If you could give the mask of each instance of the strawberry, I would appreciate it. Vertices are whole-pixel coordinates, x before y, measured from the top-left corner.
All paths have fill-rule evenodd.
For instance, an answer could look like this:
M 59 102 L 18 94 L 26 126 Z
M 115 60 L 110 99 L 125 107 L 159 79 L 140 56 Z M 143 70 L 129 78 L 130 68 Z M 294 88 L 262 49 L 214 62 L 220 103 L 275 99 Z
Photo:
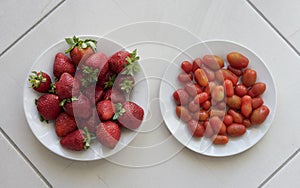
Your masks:
M 44 93 L 48 92 L 51 88 L 51 79 L 49 75 L 48 74 L 41 71 L 40 72 L 32 71 L 32 75 L 29 76 L 29 82 L 31 83 L 31 87 L 35 90 L 39 92 Z
M 52 120 L 56 119 L 59 114 L 60 114 L 61 110 L 59 98 L 57 95 L 51 94 L 45 94 L 38 98 L 38 99 L 36 102 L 38 111 L 41 116 L 41 120 Z
M 133 102 L 127 101 L 126 102 L 117 104 L 116 109 L 115 115 L 113 118 L 113 119 L 117 119 L 117 122 L 122 126 L 130 129 L 134 129 L 138 128 L 141 124 L 144 116 L 144 111 L 140 106 Z
M 97 109 L 97 110 L 100 120 L 105 121 L 110 120 L 114 115 L 115 110 L 114 105 L 111 101 L 112 100 L 104 100 L 99 102 L 98 102 L 96 107 Z
M 88 66 L 93 68 L 96 69 L 98 68 L 100 71 L 104 66 L 104 65 L 108 64 L 108 59 L 106 55 L 103 53 L 101 52 L 97 52 L 91 55 L 84 61 L 78 66 L 82 69 L 83 69 L 83 66 Z
M 96 132 L 96 137 L 99 142 L 103 145 L 109 148 L 113 149 L 116 145 L 118 142 L 120 138 L 121 132 L 119 127 L 116 123 L 111 121 L 106 121 L 108 122 L 103 122 L 98 125 Z
M 59 104 L 62 106 L 66 113 L 77 118 L 82 118 L 86 119 L 90 117 L 92 114 L 92 108 L 89 101 L 87 97 L 86 97 L 82 94 L 81 93 L 78 97 L 74 97 L 66 99 L 65 99 Z
M 129 75 L 125 75 L 119 74 L 115 80 L 113 87 L 116 89 L 120 91 L 128 94 L 133 89 L 135 82 L 135 80 L 133 76 Z
M 70 47 L 64 52 L 66 53 L 70 53 L 70 56 L 75 66 L 78 66 L 81 61 L 87 58 L 92 54 L 95 52 L 96 48 L 96 43 L 98 43 L 94 40 L 90 39 L 83 40 L 75 36 L 72 38 L 66 38 L 65 40 Z
M 70 98 L 73 96 L 78 96 L 80 91 L 79 88 L 80 87 L 79 84 L 75 78 L 74 80 L 74 77 L 68 73 L 63 73 L 60 78 L 58 82 L 57 81 L 55 85 L 56 89 L 56 92 L 60 99 L 63 99 Z
M 89 148 L 91 139 L 90 135 L 86 129 L 82 130 L 80 129 L 78 129 L 68 134 L 60 140 L 60 142 L 61 146 L 67 149 L 73 150 L 77 151 L 86 150 Z
M 126 101 L 126 99 L 124 95 L 117 90 L 115 89 L 108 89 L 110 90 L 106 90 L 105 94 L 104 92 L 103 100 L 108 99 L 106 100 L 111 100 L 114 104 L 117 103 L 122 103 Z
M 115 53 L 109 58 L 109 60 L 108 61 L 110 70 L 111 70 L 116 73 L 117 73 L 117 74 L 121 72 L 128 63 L 128 60 L 127 62 L 126 58 L 130 58 L 130 53 L 126 51 L 119 51 Z
M 65 72 L 66 72 L 74 76 L 76 70 L 74 65 L 70 59 L 64 54 L 60 52 L 56 54 L 53 66 L 53 72 L 54 76 L 58 78 Z
M 102 52 L 98 52 L 93 54 L 82 63 L 79 65 L 83 73 L 82 84 L 85 87 L 93 83 L 95 83 L 98 81 L 96 80 L 101 80 L 105 79 L 106 76 L 109 71 L 108 64 L 108 60 L 105 54 L 101 53 Z
M 137 63 L 138 59 L 139 61 L 139 56 L 137 56 L 136 52 L 136 48 L 132 53 L 130 53 L 126 51 L 119 51 L 115 53 L 108 59 L 109 69 L 118 74 L 122 72 L 122 74 L 132 75 L 133 77 L 134 73 L 139 72 L 139 67 Z
M 91 103 L 91 104 L 95 104 L 102 99 L 103 95 L 103 93 L 104 93 L 102 88 L 96 85 L 97 86 L 92 85 L 88 87 L 83 90 L 83 94 L 88 98 Z
M 57 136 L 62 137 L 63 137 L 77 129 L 77 125 L 74 117 L 67 114 L 68 113 L 63 112 L 59 114 L 60 115 L 56 118 L 55 125 L 55 129 Z
M 92 116 L 87 119 L 81 119 L 78 125 L 80 129 L 81 128 L 82 129 L 86 127 L 89 132 L 91 133 L 95 133 L 96 131 L 96 127 L 99 125 L 100 121 L 99 117 L 98 116 L 97 110 L 94 107 L 92 110 Z
M 115 80 L 117 76 L 117 74 L 116 74 L 109 70 L 109 71 L 104 78 L 100 79 L 98 79 L 97 84 L 98 85 L 103 88 L 105 89 L 109 89 L 113 87 Z

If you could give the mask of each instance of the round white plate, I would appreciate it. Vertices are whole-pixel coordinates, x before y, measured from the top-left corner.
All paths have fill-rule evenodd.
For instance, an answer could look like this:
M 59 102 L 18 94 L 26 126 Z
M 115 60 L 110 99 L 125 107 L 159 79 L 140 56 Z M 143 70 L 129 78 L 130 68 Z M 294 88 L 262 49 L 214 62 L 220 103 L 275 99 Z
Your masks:
M 198 153 L 205 155 L 218 157 L 234 155 L 244 151 L 256 144 L 266 133 L 270 127 L 274 118 L 276 109 L 276 89 L 274 81 L 270 72 L 264 63 L 255 53 L 243 46 L 229 41 L 219 40 L 215 40 L 213 41 L 207 41 L 195 44 L 178 55 L 168 67 L 165 72 L 161 82 L 160 93 L 160 106 L 164 120 L 168 128 L 177 140 L 190 149 Z M 191 61 L 197 57 L 202 57 L 207 54 L 214 54 L 219 56 L 226 60 L 226 54 L 235 51 L 240 52 L 250 59 L 248 67 L 257 70 L 257 80 L 266 83 L 267 88 L 265 92 L 262 96 L 264 100 L 264 104 L 268 106 L 270 110 L 270 113 L 264 123 L 258 126 L 252 126 L 252 128 L 248 128 L 246 132 L 243 136 L 235 138 L 230 137 L 229 142 L 225 145 L 213 145 L 210 139 L 205 137 L 197 138 L 192 137 L 187 128 L 186 124 L 178 118 L 175 112 L 176 105 L 172 96 L 174 91 L 179 88 L 183 88 L 183 86 L 177 79 L 177 75 L 182 72 L 180 66 L 182 61 L 187 60 Z
M 116 153 L 128 145 L 136 136 L 142 126 L 140 126 L 137 130 L 133 131 L 126 129 L 122 129 L 120 140 L 114 149 L 109 149 L 103 146 L 96 140 L 92 143 L 90 148 L 85 151 L 72 151 L 62 148 L 59 142 L 59 138 L 55 132 L 54 122 L 50 120 L 49 124 L 39 121 L 39 115 L 34 102 L 41 94 L 34 91 L 30 86 L 30 84 L 26 78 L 23 91 L 23 100 L 25 116 L 33 133 L 40 142 L 47 148 L 53 152 L 63 157 L 70 159 L 84 161 L 98 160 L 99 159 L 108 157 Z M 52 76 L 51 78 L 54 82 L 53 69 L 53 64 L 56 53 L 65 51 L 68 47 L 64 39 L 49 48 L 38 57 L 28 73 L 26 77 L 27 79 L 33 70 L 38 71 L 42 70 Z M 141 106 L 144 110 L 146 116 L 148 105 L 148 85 L 144 71 L 141 66 L 141 71 L 135 75 L 136 84 L 132 93 L 130 100 Z M 111 40 L 94 36 L 80 36 L 80 38 L 91 38 L 97 41 L 97 51 L 100 51 L 104 53 L 109 57 L 115 52 L 125 48 Z

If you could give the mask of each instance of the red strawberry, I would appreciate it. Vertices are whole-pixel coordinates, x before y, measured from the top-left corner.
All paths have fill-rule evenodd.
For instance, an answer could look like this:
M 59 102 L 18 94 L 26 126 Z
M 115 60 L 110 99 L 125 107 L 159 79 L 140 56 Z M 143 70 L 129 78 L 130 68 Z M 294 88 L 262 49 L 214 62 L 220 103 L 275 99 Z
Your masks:
M 104 78 L 100 78 L 100 79 L 98 77 L 97 85 L 105 89 L 109 89 L 112 88 L 113 84 L 114 86 L 114 82 L 116 78 L 116 74 L 112 72 L 111 73 L 110 69 Z M 100 77 L 100 75 L 98 76 Z
M 59 53 L 56 54 L 53 66 L 53 72 L 54 76 L 58 78 L 65 72 L 66 72 L 74 76 L 76 70 L 74 65 L 70 59 L 65 55 L 64 54 L 59 52 Z
M 68 113 L 63 112 L 59 114 L 60 115 L 56 118 L 55 125 L 55 129 L 57 136 L 62 137 L 63 137 L 77 129 L 77 125 L 74 117 L 67 114 Z
M 106 121 L 108 122 L 103 122 L 98 125 L 96 132 L 96 137 L 99 142 L 103 145 L 109 148 L 113 149 L 119 141 L 121 133 L 119 126 L 115 123 L 111 121 Z
M 45 94 L 40 97 L 39 98 L 36 103 L 37 105 L 37 109 L 39 113 L 44 120 L 52 120 L 56 119 L 59 114 L 60 114 L 61 110 L 59 98 L 57 95 L 51 94 Z
M 82 59 L 83 60 L 87 58 L 92 54 L 93 54 L 96 48 L 96 41 L 91 39 L 89 39 L 83 40 L 75 36 L 72 38 L 66 38 L 65 41 L 69 44 L 70 48 L 65 51 L 65 53 L 69 53 L 70 51 L 70 56 L 74 64 L 74 65 L 78 66 Z
M 77 97 L 79 98 L 74 97 L 67 99 L 63 100 L 61 103 L 61 105 L 67 114 L 68 114 L 75 117 L 76 118 L 82 118 L 86 119 L 90 117 L 92 114 L 92 108 L 88 99 L 88 98 L 81 94 Z
M 105 121 L 110 120 L 114 115 L 115 110 L 114 105 L 110 100 L 104 100 L 97 103 L 97 110 L 100 120 Z
M 104 54 L 100 52 L 96 52 L 98 53 L 93 54 L 87 59 L 82 63 L 79 65 L 82 71 L 84 76 L 82 80 L 82 85 L 86 87 L 87 86 L 93 83 L 96 83 L 98 79 L 99 80 L 104 80 L 109 71 L 108 64 L 108 60 L 105 54 Z
M 99 125 L 100 121 L 98 114 L 96 109 L 94 109 L 96 108 L 92 109 L 92 114 L 90 118 L 86 119 L 81 119 L 78 125 L 80 129 L 81 128 L 82 129 L 86 127 L 87 128 L 89 132 L 94 133 L 96 132 L 96 127 Z
M 117 90 L 115 89 L 110 89 L 108 90 L 104 93 L 103 100 L 108 99 L 106 100 L 111 100 L 114 104 L 118 103 L 122 103 L 126 101 L 126 99 L 124 95 Z
M 139 67 L 137 63 L 138 59 L 139 61 L 139 56 L 137 56 L 136 51 L 135 49 L 132 53 L 130 53 L 126 51 L 119 51 L 114 54 L 108 59 L 109 69 L 118 74 L 122 72 L 122 74 L 133 75 L 137 72 L 139 71 Z
M 49 75 L 48 74 L 41 71 L 40 72 L 32 71 L 33 74 L 29 76 L 29 82 L 31 83 L 31 87 L 35 90 L 39 92 L 44 93 L 48 92 L 51 88 L 51 79 Z
M 80 87 L 79 84 L 75 78 L 74 80 L 74 77 L 68 73 L 63 73 L 60 78 L 58 82 L 57 82 L 55 86 L 56 88 L 56 92 L 60 99 L 63 99 L 70 98 L 73 96 L 78 96 L 80 91 L 79 88 Z
M 92 85 L 90 86 L 85 89 L 84 88 L 83 94 L 89 99 L 91 104 L 95 104 L 102 99 L 103 95 L 103 89 L 100 87 L 96 85 L 97 86 L 93 85 Z
M 133 89 L 135 82 L 135 80 L 133 76 L 129 75 L 121 75 L 119 74 L 115 80 L 113 87 L 114 88 L 120 91 L 128 94 Z
M 109 58 L 108 63 L 109 61 L 109 66 L 110 70 L 111 70 L 116 73 L 117 73 L 117 74 L 121 72 L 128 63 L 128 60 L 127 62 L 126 58 L 130 58 L 130 53 L 126 51 L 119 51 L 115 53 Z
M 97 67 L 100 71 L 104 65 L 108 63 L 108 59 L 106 55 L 105 54 L 101 52 L 96 52 L 98 53 L 95 53 L 91 55 L 83 62 L 79 65 L 79 66 L 82 70 L 83 66 L 88 66 L 96 69 Z
M 70 133 L 61 139 L 60 142 L 61 146 L 67 149 L 73 150 L 77 151 L 86 150 L 89 148 L 91 139 L 89 134 L 87 130 L 82 130 L 78 129 Z
M 144 115 L 144 111 L 140 106 L 133 102 L 128 101 L 121 104 L 123 105 L 119 106 L 120 107 L 116 106 L 116 113 L 114 117 L 114 119 L 117 119 L 118 123 L 123 126 L 130 129 L 135 129 L 139 127 L 142 122 Z

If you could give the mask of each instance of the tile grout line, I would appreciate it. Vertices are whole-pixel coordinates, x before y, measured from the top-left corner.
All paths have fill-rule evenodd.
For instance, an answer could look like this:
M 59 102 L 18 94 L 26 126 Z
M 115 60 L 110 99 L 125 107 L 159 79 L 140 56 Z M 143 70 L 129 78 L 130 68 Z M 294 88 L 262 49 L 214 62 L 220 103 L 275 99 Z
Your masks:
M 7 140 L 13 147 L 23 158 L 28 164 L 35 172 L 46 185 L 50 188 L 54 187 L 50 184 L 50 183 L 46 178 L 37 168 L 21 150 L 5 132 L 0 126 L 0 132 Z
M 275 24 L 272 24 L 270 20 L 268 20 L 266 16 L 250 1 L 252 0 L 246 0 L 247 3 L 262 17 L 269 25 L 288 45 L 299 57 L 300 55 L 300 53 L 296 47 L 285 37 L 284 36 L 274 25 Z
M 63 0 L 61 1 L 55 6 L 46 14 L 41 18 L 27 30 L 13 42 L 5 49 L 0 54 L 0 58 L 9 50 L 23 38 L 31 31 L 37 26 L 53 12 L 67 0 Z
M 27 163 L 35 172 L 46 185 L 50 188 L 54 187 L 50 184 L 50 183 L 46 178 L 38 169 L 29 159 L 7 134 L 6 134 L 4 130 L 0 127 L 0 132 L 7 140 L 13 147 L 23 158 Z M 19 37 L 12 43 L 2 52 L 0 54 L 0 58 L 9 50 L 23 38 L 31 31 L 36 27 L 52 13 L 67 0 L 62 0 L 55 6 L 46 14 L 41 18 L 33 25 Z
M 288 158 L 288 159 L 283 162 L 276 170 L 261 183 L 258 187 L 261 188 L 274 177 L 277 173 L 291 161 L 300 151 L 300 148 L 299 148 L 289 157 Z
M 247 3 L 263 18 L 271 27 L 292 49 L 299 57 L 300 55 L 300 53 L 294 45 L 289 41 L 284 36 L 271 22 L 271 21 L 267 19 L 265 15 L 250 1 L 252 0 L 246 0 Z M 257 187 L 261 188 L 268 182 L 284 167 L 300 152 L 300 148 L 299 148 L 286 160 L 270 175 Z

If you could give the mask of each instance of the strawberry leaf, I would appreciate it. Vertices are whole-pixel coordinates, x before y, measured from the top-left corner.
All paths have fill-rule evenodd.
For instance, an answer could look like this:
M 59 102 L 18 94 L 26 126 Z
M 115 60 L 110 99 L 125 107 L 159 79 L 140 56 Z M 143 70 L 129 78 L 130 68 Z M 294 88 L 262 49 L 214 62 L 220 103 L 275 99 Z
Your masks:
M 84 150 L 87 150 L 90 146 L 90 145 L 92 139 L 90 134 L 87 128 L 88 127 L 84 127 L 83 129 L 84 141 L 83 139 L 84 145 Z
M 128 64 L 127 65 L 123 70 L 121 74 L 125 75 L 129 75 L 134 76 L 134 74 L 139 72 L 140 70 L 140 68 L 137 62 L 133 62 Z
M 115 73 L 114 75 L 110 76 L 109 75 L 109 80 L 108 81 L 104 83 L 104 89 L 112 88 L 112 87 L 114 84 L 116 77 Z
M 55 94 L 56 92 L 56 87 L 55 83 L 51 83 L 50 88 L 51 89 L 47 92 Z
M 48 125 L 49 121 L 49 120 L 44 119 L 44 117 L 43 116 L 39 114 L 39 118 L 41 122 L 46 122 Z
M 120 86 L 121 90 L 126 91 L 124 92 L 128 93 L 133 89 L 134 85 L 134 81 L 126 79 L 121 82 L 123 83 L 120 83 Z
M 65 103 L 70 103 L 71 102 L 79 100 L 78 99 L 78 98 L 74 96 L 71 98 L 67 98 L 62 100 L 59 105 L 64 108 Z
M 122 73 L 124 75 L 129 75 L 133 76 L 134 74 L 139 72 L 140 70 L 140 68 L 138 64 L 139 56 L 137 56 L 137 49 L 133 50 L 130 54 L 130 57 L 126 57 L 126 60 L 128 63 L 125 67 Z
M 113 117 L 113 120 L 116 120 L 126 112 L 125 108 L 122 107 L 124 106 L 120 103 L 115 103 L 117 104 L 114 104 L 115 109 L 115 113 Z
M 43 73 L 41 70 L 38 74 L 36 71 L 32 71 L 32 75 L 29 76 L 29 79 L 28 79 L 31 84 L 30 88 L 36 88 L 40 86 L 41 82 L 46 82 L 47 80 L 44 76 L 43 78 Z
M 96 69 L 92 67 L 87 66 L 83 66 L 83 78 L 81 80 L 82 85 L 85 87 L 86 87 L 93 83 L 97 82 L 99 73 L 99 69 L 97 67 Z
M 65 52 L 65 53 L 69 53 L 70 52 L 76 47 L 82 48 L 84 49 L 90 47 L 95 51 L 96 49 L 96 43 L 98 42 L 92 39 L 87 39 L 83 40 L 75 36 L 72 37 L 74 38 L 65 38 L 66 43 L 70 46 L 69 47 Z

